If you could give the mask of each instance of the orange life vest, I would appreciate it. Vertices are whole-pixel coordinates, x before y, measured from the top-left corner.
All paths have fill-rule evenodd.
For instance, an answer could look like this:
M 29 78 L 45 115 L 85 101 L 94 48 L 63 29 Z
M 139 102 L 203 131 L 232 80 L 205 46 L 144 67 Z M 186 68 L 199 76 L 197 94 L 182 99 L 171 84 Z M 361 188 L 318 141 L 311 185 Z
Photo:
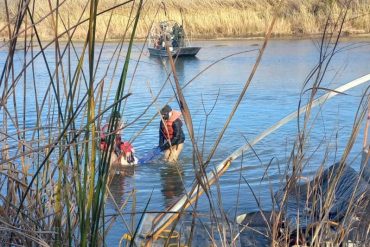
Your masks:
M 171 118 L 165 121 L 165 124 L 162 125 L 162 132 L 166 140 L 172 140 L 173 136 L 174 136 L 173 123 L 181 116 L 181 112 L 173 111 L 172 112 Z

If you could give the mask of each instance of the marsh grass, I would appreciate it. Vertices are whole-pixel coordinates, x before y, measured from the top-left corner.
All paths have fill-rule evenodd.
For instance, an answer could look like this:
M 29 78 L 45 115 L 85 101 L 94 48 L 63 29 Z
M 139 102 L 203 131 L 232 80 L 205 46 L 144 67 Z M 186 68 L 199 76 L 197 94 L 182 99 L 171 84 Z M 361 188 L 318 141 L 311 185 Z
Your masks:
M 7 37 L 3 47 L 9 51 L 1 72 L 0 85 L 2 92 L 0 111 L 2 115 L 0 189 L 0 239 L 2 243 L 12 245 L 41 246 L 101 246 L 106 244 L 106 237 L 116 221 L 123 221 L 124 228 L 120 243 L 135 246 L 140 237 L 139 224 L 148 220 L 147 214 L 156 213 L 158 225 L 144 241 L 148 245 L 162 238 L 164 244 L 193 245 L 198 242 L 197 232 L 202 231 L 204 240 L 213 245 L 232 246 L 240 245 L 241 237 L 245 231 L 252 231 L 266 237 L 274 246 L 299 245 L 308 244 L 321 247 L 325 241 L 338 246 L 357 233 L 359 241 L 367 241 L 369 237 L 356 230 L 354 219 L 358 214 L 360 208 L 366 208 L 368 203 L 367 195 L 361 195 L 361 204 L 356 203 L 357 196 L 352 193 L 344 219 L 336 221 L 330 218 L 330 210 L 335 202 L 335 191 L 348 162 L 348 156 L 359 133 L 369 101 L 368 90 L 364 95 L 356 116 L 346 148 L 340 159 L 337 172 L 330 177 L 326 195 L 322 193 L 322 182 L 318 178 L 308 185 L 306 202 L 310 202 L 312 224 L 307 228 L 301 228 L 300 223 L 290 224 L 286 209 L 312 154 L 307 148 L 317 115 L 312 110 L 321 91 L 333 91 L 322 84 L 328 67 L 340 50 L 337 45 L 342 34 L 350 24 L 368 16 L 351 18 L 365 7 L 358 4 L 344 5 L 335 1 L 317 7 L 318 14 L 311 16 L 313 2 L 282 2 L 282 6 L 275 6 L 263 1 L 248 1 L 241 3 L 233 0 L 219 1 L 165 2 L 166 18 L 179 20 L 179 8 L 183 16 L 184 22 L 191 37 L 200 34 L 234 36 L 266 32 L 262 48 L 242 52 L 258 52 L 254 66 L 222 129 L 208 154 L 204 150 L 209 115 L 217 105 L 217 99 L 205 117 L 203 140 L 199 141 L 194 130 L 191 113 L 182 90 L 204 72 L 218 62 L 241 53 L 231 54 L 209 65 L 191 80 L 181 87 L 176 72 L 176 60 L 170 59 L 171 69 L 158 95 L 152 95 L 153 101 L 131 124 L 141 117 L 151 107 L 156 104 L 161 91 L 166 86 L 172 86 L 176 100 L 183 114 L 193 148 L 194 185 L 186 194 L 186 203 L 177 211 L 169 209 L 160 212 L 151 212 L 147 210 L 151 202 L 151 194 L 146 200 L 144 209 L 137 210 L 135 188 L 131 192 L 121 206 L 115 201 L 109 189 L 112 168 L 109 163 L 113 140 L 113 135 L 108 138 L 109 152 L 99 151 L 99 129 L 102 117 L 114 111 L 122 112 L 130 95 L 129 90 L 133 81 L 127 81 L 131 50 L 136 37 L 147 37 L 149 28 L 156 19 L 164 18 L 162 6 L 158 1 L 145 2 L 139 1 L 115 2 L 54 0 L 46 1 L 20 1 L 17 5 L 4 0 L 5 16 L 0 20 L 6 23 L 0 31 Z M 221 176 L 237 157 L 232 157 L 223 163 L 217 174 L 210 164 L 225 131 L 253 79 L 271 35 L 279 33 L 294 32 L 294 25 L 302 27 L 304 32 L 322 32 L 319 60 L 306 79 L 299 104 L 308 106 L 297 119 L 297 136 L 289 157 L 287 170 L 283 171 L 284 179 L 279 201 L 271 184 L 270 190 L 273 207 L 270 213 L 266 213 L 248 181 L 241 172 L 247 158 L 241 157 L 237 196 L 238 200 L 245 184 L 251 191 L 265 226 L 264 232 L 248 223 L 241 226 L 236 222 L 236 213 L 230 216 L 223 204 Z M 97 74 L 107 39 L 119 37 L 119 41 L 101 79 Z M 36 68 L 42 61 L 49 83 L 45 92 L 37 89 Z M 211 210 L 205 215 L 198 212 L 198 199 L 203 192 Z M 117 214 L 108 216 L 104 210 L 107 197 L 111 197 Z M 27 114 L 30 110 L 36 112 L 36 119 L 31 128 L 27 124 Z M 18 68 L 14 59 L 16 51 L 20 46 L 22 57 L 22 67 Z M 322 165 L 317 175 L 322 177 L 322 171 L 328 166 L 326 157 L 322 157 Z M 45 54 L 47 49 L 53 49 L 53 62 Z M 82 48 L 76 49 L 75 39 L 83 40 Z M 154 115 L 132 141 L 158 116 Z M 113 88 L 113 80 L 118 73 L 119 77 L 117 88 Z M 109 131 L 113 132 L 116 119 L 111 119 Z M 35 101 L 35 109 L 30 109 L 29 100 Z M 126 56 L 122 65 L 119 58 L 122 52 Z M 253 141 L 246 144 L 254 153 Z M 288 25 L 291 15 L 297 23 Z M 324 26 L 317 25 L 317 18 L 324 21 Z M 133 201 L 131 208 L 127 207 L 129 199 Z M 113 104 L 107 99 L 114 94 Z M 44 38 L 51 39 L 50 43 L 44 43 Z M 97 46 L 97 40 L 102 40 L 101 46 Z M 26 89 L 26 85 L 31 85 L 32 91 Z M 15 95 L 21 89 L 21 98 Z M 265 173 L 268 180 L 269 165 Z M 187 228 L 184 223 L 190 217 Z M 170 223 L 161 219 L 170 219 Z M 214 21 L 215 12 L 218 19 Z
M 142 21 L 138 24 L 136 38 L 144 39 L 150 28 L 150 24 L 154 17 L 157 21 L 165 19 L 174 20 L 183 23 L 190 38 L 222 38 L 251 37 L 255 36 L 262 37 L 274 15 L 274 9 L 268 0 L 258 1 L 254 0 L 242 1 L 233 0 L 215 1 L 203 1 L 199 0 L 187 1 L 167 1 L 153 0 L 144 2 L 142 14 Z M 345 1 L 321 1 L 313 0 L 305 1 L 285 0 L 281 12 L 277 17 L 276 23 L 272 35 L 278 36 L 283 35 L 293 36 L 302 35 L 317 35 L 324 31 L 323 24 L 328 10 L 331 10 L 333 15 L 338 15 L 345 6 Z M 122 4 L 121 6 L 100 16 L 97 21 L 96 38 L 100 41 L 104 39 L 113 40 L 120 40 L 124 28 L 129 20 L 131 10 L 129 4 Z M 368 34 L 370 30 L 370 18 L 369 14 L 370 6 L 369 1 L 352 1 L 348 11 L 348 17 L 343 30 L 345 34 Z M 39 34 L 41 38 L 51 40 L 54 36 L 53 16 L 48 12 L 55 11 L 56 0 L 35 0 L 34 13 L 35 22 L 38 23 Z M 66 21 L 68 20 L 72 23 L 78 23 L 82 13 L 83 20 L 88 17 L 90 11 L 85 11 L 88 0 L 81 1 L 73 0 L 61 0 L 58 14 Z M 8 8 L 2 8 L 0 15 L 0 37 L 7 39 L 9 31 L 6 27 L 7 19 L 6 9 L 8 9 L 9 21 L 15 23 L 17 11 L 17 1 L 7 1 Z M 77 27 L 73 39 L 84 40 L 89 23 L 85 22 Z M 98 8 L 98 13 L 126 1 L 107 0 L 109 1 L 100 1 Z M 161 10 L 157 15 L 156 11 L 159 6 Z M 107 37 L 104 38 L 104 34 L 108 30 Z M 68 40 L 66 35 L 61 39 Z
M 73 36 L 79 23 L 70 28 L 70 19 L 62 18 L 59 7 L 66 1 L 48 1 L 49 12 L 45 12 L 51 19 L 55 38 L 46 46 L 54 46 L 54 65 L 49 61 L 39 31 L 39 27 L 34 18 L 38 15 L 33 12 L 37 1 L 20 1 L 15 13 L 16 22 L 10 21 L 8 2 L 5 0 L 9 32 L 8 55 L 3 66 L 0 84 L 2 91 L 2 126 L 1 139 L 2 147 L 1 208 L 3 213 L 1 219 L 1 242 L 12 245 L 58 245 L 100 246 L 105 242 L 105 227 L 104 206 L 107 195 L 106 190 L 110 169 L 108 160 L 111 152 L 99 153 L 99 142 L 98 119 L 112 111 L 121 111 L 121 102 L 131 94 L 124 94 L 127 73 L 133 41 L 143 2 L 128 1 L 133 13 L 125 29 L 132 29 L 118 86 L 113 104 L 103 108 L 101 106 L 106 105 L 107 98 L 99 97 L 101 81 L 97 81 L 96 74 L 100 59 L 95 57 L 98 8 L 98 1 L 88 1 L 83 8 L 89 13 L 81 12 L 80 19 L 87 14 L 85 40 L 81 51 L 77 51 L 73 42 Z M 50 83 L 44 92 L 37 90 L 35 63 L 39 55 L 44 64 Z M 23 67 L 17 71 L 13 58 L 17 45 L 23 43 Z M 33 128 L 26 127 L 28 111 L 36 111 L 37 119 Z M 23 90 L 22 98 L 15 97 L 15 92 L 22 82 Z M 68 41 L 64 46 L 60 45 L 61 34 L 68 35 Z M 30 35 L 20 35 L 21 25 Z M 35 110 L 28 106 L 30 100 L 35 100 Z M 30 83 L 34 85 L 34 92 L 25 89 Z M 108 137 L 109 150 L 112 150 L 113 139 Z M 110 126 L 115 125 L 116 119 L 111 119 Z M 111 11 L 123 5 L 112 6 Z M 117 45 L 122 48 L 123 41 Z M 21 112 L 17 109 L 20 104 Z

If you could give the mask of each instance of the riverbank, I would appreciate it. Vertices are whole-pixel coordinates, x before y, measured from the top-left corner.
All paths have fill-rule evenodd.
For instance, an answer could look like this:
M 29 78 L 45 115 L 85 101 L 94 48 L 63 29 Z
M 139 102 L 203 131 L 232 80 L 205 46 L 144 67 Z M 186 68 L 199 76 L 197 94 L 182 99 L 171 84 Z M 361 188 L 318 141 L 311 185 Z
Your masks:
M 193 42 L 210 41 L 216 41 L 214 42 L 221 41 L 219 42 L 226 41 L 251 41 L 255 40 L 256 41 L 260 41 L 264 39 L 264 36 L 251 36 L 249 37 L 219 37 L 215 38 L 203 37 L 193 38 L 189 41 Z M 275 35 L 269 38 L 271 40 L 316 40 L 322 38 L 322 34 L 308 34 L 306 35 Z M 370 38 L 370 33 L 362 34 L 352 34 L 344 33 L 341 37 L 341 41 L 354 40 L 358 40 L 362 41 L 366 39 Z M 108 43 L 118 43 L 122 41 L 122 39 L 107 39 L 103 42 Z M 51 38 L 47 38 L 42 40 L 44 44 L 55 42 Z M 145 42 L 146 38 L 135 38 L 133 42 Z M 7 46 L 6 39 L 3 39 L 2 43 L 0 40 L 0 48 Z M 62 38 L 57 41 L 60 43 L 64 43 L 68 42 L 68 39 Z M 82 43 L 85 41 L 81 39 L 75 39 L 74 42 L 77 43 Z M 125 43 L 129 42 L 128 37 L 124 40 L 124 44 Z M 96 43 L 102 43 L 103 40 L 97 40 Z M 37 46 L 35 39 L 34 40 L 34 46 Z M 21 47 L 23 47 L 22 41 L 20 41 Z
M 203 1 L 199 0 L 178 2 L 179 1 L 167 1 L 163 4 L 158 0 L 154 0 L 145 3 L 137 30 L 137 40 L 143 40 L 149 32 L 152 23 L 162 20 L 174 20 L 183 24 L 190 39 L 197 40 L 234 39 L 238 38 L 257 39 L 263 36 L 274 15 L 278 15 L 272 34 L 276 38 L 304 38 L 316 36 L 324 31 L 329 11 L 333 16 L 343 15 L 343 6 L 335 1 L 297 0 L 299 1 L 286 0 L 283 6 L 279 9 L 264 0 L 258 1 L 250 0 L 241 2 L 236 0 L 226 0 L 221 2 L 207 0 Z M 38 34 L 42 40 L 53 40 L 57 34 L 62 39 L 67 41 L 73 33 L 73 40 L 85 40 L 88 26 L 85 21 L 88 17 L 88 6 L 85 1 L 68 0 L 59 2 L 63 3 L 57 9 L 54 1 L 50 1 L 55 5 L 49 5 L 47 0 L 41 0 L 36 2 L 34 20 Z M 99 10 L 100 14 L 97 19 L 96 39 L 100 41 L 105 40 L 120 40 L 126 31 L 126 23 L 133 18 L 130 14 L 133 7 L 137 9 L 137 5 L 127 4 L 123 5 L 115 4 L 113 0 L 109 0 L 99 3 Z M 347 14 L 347 20 L 343 26 L 343 35 L 348 36 L 370 36 L 370 19 L 369 15 L 370 5 L 367 1 L 356 2 L 354 1 Z M 2 40 L 9 38 L 9 32 L 6 24 L 7 20 L 4 9 L 0 16 L 0 36 Z M 35 31 L 30 27 L 31 21 L 26 17 L 21 32 L 22 37 L 27 25 L 27 36 L 32 35 Z M 10 23 L 15 21 L 15 7 L 12 2 L 8 8 Z M 103 12 L 114 7 L 114 11 Z M 126 35 L 130 34 L 129 30 Z

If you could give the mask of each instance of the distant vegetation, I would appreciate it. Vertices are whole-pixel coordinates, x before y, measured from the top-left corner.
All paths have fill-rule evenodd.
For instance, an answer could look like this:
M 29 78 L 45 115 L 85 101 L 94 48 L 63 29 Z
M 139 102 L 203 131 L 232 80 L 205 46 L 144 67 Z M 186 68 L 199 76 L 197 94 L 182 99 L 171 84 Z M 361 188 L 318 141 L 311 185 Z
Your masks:
M 324 0 L 285 0 L 279 13 L 271 5 L 277 1 L 263 0 L 199 0 L 185 1 L 171 0 L 167 1 L 153 0 L 147 0 L 144 9 L 137 31 L 137 38 L 145 38 L 152 22 L 167 19 L 183 22 L 188 35 L 193 38 L 206 39 L 244 37 L 254 37 L 263 35 L 274 14 L 279 15 L 273 31 L 273 36 L 285 36 L 314 35 L 322 32 L 330 9 L 332 17 L 339 13 L 346 1 Z M 98 27 L 96 31 L 98 40 L 102 40 L 109 25 L 109 30 L 107 34 L 108 39 L 120 39 L 130 15 L 131 4 L 126 4 L 112 11 L 108 11 L 97 18 Z M 351 1 L 346 24 L 345 22 L 343 33 L 348 35 L 355 34 L 370 34 L 370 0 L 357 0 Z M 81 20 L 88 17 L 89 6 L 84 9 L 88 0 L 59 0 L 60 5 L 58 14 L 60 18 L 58 33 L 62 33 L 69 26 L 75 25 Z M 53 39 L 55 34 L 53 26 L 54 22 L 51 15 L 45 17 L 50 10 L 55 8 L 57 0 L 36 0 L 34 8 L 34 20 L 37 24 L 39 35 L 44 39 Z M 17 1 L 8 1 L 9 12 L 7 16 L 4 0 L 0 2 L 0 37 L 6 40 L 8 36 L 7 19 L 12 23 L 16 21 Z M 99 2 L 99 12 L 126 1 L 122 0 L 106 0 Z M 80 25 L 76 30 L 73 38 L 83 40 L 86 36 L 87 21 L 84 25 Z M 69 39 L 65 34 L 62 39 Z M 31 20 L 27 20 L 30 26 Z

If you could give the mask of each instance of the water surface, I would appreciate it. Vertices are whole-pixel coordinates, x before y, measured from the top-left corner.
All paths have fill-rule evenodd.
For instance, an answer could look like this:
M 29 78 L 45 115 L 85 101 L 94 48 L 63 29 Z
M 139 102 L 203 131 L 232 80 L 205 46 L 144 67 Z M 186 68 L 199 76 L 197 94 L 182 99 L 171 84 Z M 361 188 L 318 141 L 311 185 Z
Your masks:
M 259 67 L 211 162 L 210 167 L 216 165 L 235 150 L 284 117 L 297 109 L 305 78 L 317 63 L 319 58 L 319 49 L 317 43 L 311 40 L 271 40 Z M 239 40 L 237 41 L 199 41 L 192 44 L 203 47 L 196 57 L 180 59 L 176 62 L 176 69 L 181 85 L 185 85 L 210 64 L 228 55 L 242 53 L 223 60 L 211 67 L 186 86 L 183 91 L 192 115 L 194 129 L 199 149 L 204 147 L 203 154 L 207 156 L 230 113 L 251 71 L 257 55 L 256 49 L 262 45 L 260 41 Z M 239 212 L 257 210 L 257 205 L 250 190 L 241 175 L 248 181 L 258 198 L 267 210 L 271 207 L 270 189 L 276 192 L 283 177 L 297 131 L 297 121 L 292 121 L 253 147 L 253 151 L 245 153 L 242 160 L 235 161 L 220 180 L 223 209 L 227 211 L 235 210 L 237 200 Z M 157 102 L 137 121 L 124 130 L 124 139 L 132 140 L 138 156 L 143 155 L 158 144 L 159 117 L 155 119 L 139 136 L 135 136 L 161 107 L 174 95 L 173 80 L 166 82 L 167 74 L 170 69 L 168 62 L 155 57 L 150 57 L 146 50 L 139 59 L 141 44 L 136 44 L 132 57 L 126 91 L 132 92 L 125 106 L 123 115 L 126 122 L 130 123 L 145 110 L 165 82 L 166 84 Z M 180 159 L 180 166 L 171 166 L 158 162 L 139 166 L 113 179 L 110 189 L 114 199 L 120 207 L 128 198 L 126 211 L 130 211 L 134 201 L 128 196 L 135 190 L 135 211 L 142 211 L 152 194 L 148 210 L 163 210 L 190 185 L 194 178 L 192 149 L 186 127 L 186 144 Z M 347 143 L 362 95 L 369 83 L 348 91 L 346 95 L 339 95 L 313 111 L 312 119 L 306 152 L 308 158 L 304 174 L 311 178 L 326 157 L 325 165 L 329 165 L 339 160 Z M 322 87 L 335 88 L 370 72 L 370 46 L 362 40 L 352 40 L 342 41 L 340 48 L 348 47 L 335 55 L 323 81 Z M 28 111 L 26 125 L 30 128 L 35 125 L 36 114 L 34 104 L 35 86 L 29 83 L 25 85 L 28 92 Z M 41 96 L 50 81 L 41 58 L 39 58 L 36 67 L 37 90 Z M 104 49 L 96 78 L 98 82 L 102 79 L 117 44 L 108 44 Z M 119 219 L 112 229 L 108 239 L 109 243 L 116 245 L 126 230 Z M 361 152 L 362 130 L 348 161 L 357 170 L 359 166 L 357 155 Z M 199 211 L 209 211 L 209 201 L 204 195 L 199 202 Z M 15 92 L 21 106 L 23 94 L 23 83 L 19 82 Z M 116 209 L 110 197 L 107 206 L 107 214 L 114 214 Z M 46 54 L 52 67 L 54 53 L 51 48 Z M 112 88 L 116 87 L 119 77 L 119 72 L 114 78 Z M 207 128 L 204 127 L 206 115 L 216 105 L 207 120 Z M 104 79 L 108 89 L 110 80 L 109 76 Z M 178 109 L 177 102 L 171 101 L 171 106 Z M 217 202 L 217 192 L 213 191 L 213 200 Z M 22 54 L 18 54 L 15 62 L 22 60 Z M 108 75 L 113 75 L 113 64 L 109 70 Z M 77 52 L 81 51 L 83 45 L 77 45 Z M 307 92 L 302 99 L 304 104 L 308 96 Z M 109 102 L 113 101 L 113 93 L 109 97 Z M 0 63 L 5 63 L 3 54 Z M 134 77 L 133 72 L 138 61 Z M 23 65 L 19 62 L 19 69 Z

